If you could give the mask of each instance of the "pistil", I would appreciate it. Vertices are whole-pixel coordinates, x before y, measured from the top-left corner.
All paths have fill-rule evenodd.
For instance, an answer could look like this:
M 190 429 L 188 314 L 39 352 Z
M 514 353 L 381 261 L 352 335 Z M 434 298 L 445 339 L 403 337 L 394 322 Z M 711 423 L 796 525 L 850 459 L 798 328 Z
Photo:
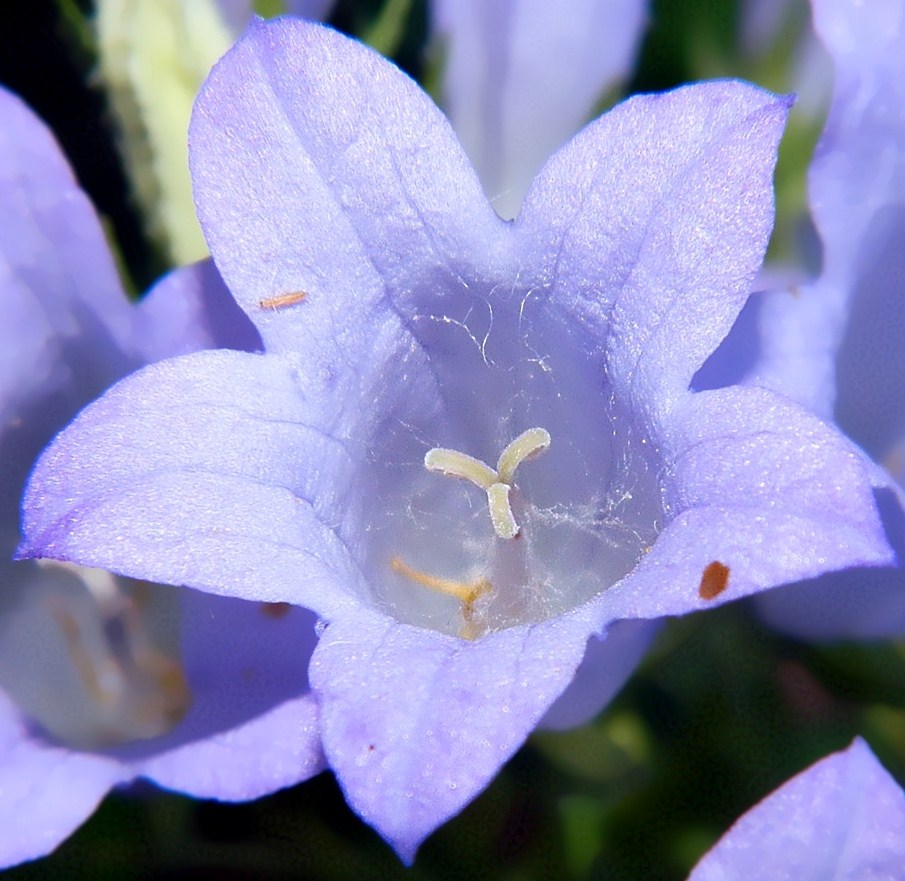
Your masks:
M 424 464 L 426 469 L 433 472 L 468 480 L 487 493 L 489 513 L 494 530 L 498 537 L 511 540 L 518 536 L 520 528 L 513 513 L 510 497 L 516 470 L 521 463 L 535 457 L 548 449 L 552 440 L 548 432 L 542 428 L 536 427 L 524 432 L 507 445 L 501 454 L 495 469 L 478 459 L 459 451 L 445 448 L 433 448 L 425 455 Z
M 521 528 L 514 509 L 518 511 L 520 517 L 525 514 L 524 501 L 514 480 L 517 469 L 524 462 L 544 452 L 550 445 L 550 435 L 544 428 L 532 428 L 522 433 L 503 449 L 495 469 L 481 460 L 454 449 L 435 447 L 425 455 L 424 464 L 428 471 L 468 481 L 485 492 L 495 541 L 487 564 L 492 576 L 468 582 L 441 578 L 412 568 L 399 557 L 391 558 L 390 565 L 393 572 L 425 587 L 459 600 L 462 605 L 463 622 L 462 638 L 474 639 L 479 632 L 475 622 L 476 602 L 492 592 L 510 612 L 526 601 L 521 594 L 529 582 L 529 551 L 526 541 L 516 541 L 522 537 Z

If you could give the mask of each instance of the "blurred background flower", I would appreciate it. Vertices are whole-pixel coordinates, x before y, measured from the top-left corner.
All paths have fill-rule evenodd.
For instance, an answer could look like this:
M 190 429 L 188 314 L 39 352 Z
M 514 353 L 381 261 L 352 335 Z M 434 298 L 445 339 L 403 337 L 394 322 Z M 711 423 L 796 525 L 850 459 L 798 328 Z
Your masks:
M 0 434 L 3 468 L 0 477 L 0 820 L 0 867 L 43 856 L 74 831 L 111 787 L 141 777 L 189 794 L 232 800 L 253 798 L 310 777 L 322 768 L 317 706 L 308 692 L 307 662 L 314 644 L 314 617 L 303 610 L 224 600 L 51 561 L 12 561 L 19 534 L 19 498 L 34 456 L 81 407 L 126 372 L 157 359 L 213 346 L 254 349 L 261 341 L 209 266 L 176 270 L 136 305 L 125 298 L 97 218 L 46 128 L 15 96 L 0 88 Z M 133 439 L 121 435 L 120 446 L 128 450 Z

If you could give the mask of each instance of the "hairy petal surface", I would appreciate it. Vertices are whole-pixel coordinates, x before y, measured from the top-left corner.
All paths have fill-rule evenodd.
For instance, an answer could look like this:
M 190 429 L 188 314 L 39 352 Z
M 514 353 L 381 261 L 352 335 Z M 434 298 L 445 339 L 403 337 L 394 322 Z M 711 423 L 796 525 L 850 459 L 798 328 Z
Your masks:
M 531 181 L 546 159 L 588 119 L 598 99 L 627 75 L 645 22 L 646 3 L 635 0 L 583 0 L 571 3 L 567 14 L 543 0 L 506 0 L 492 4 L 475 0 L 433 0 L 434 29 L 444 59 L 443 104 L 464 147 L 481 178 L 485 191 L 502 218 L 515 217 Z
M 846 881 L 869 878 L 878 881 L 895 881 L 905 874 L 905 794 L 863 741 L 857 738 L 847 750 L 831 755 L 790 780 L 740 818 L 690 874 L 689 881 L 724 881 L 747 877 L 768 877 L 777 881 L 823 881 L 830 878 Z

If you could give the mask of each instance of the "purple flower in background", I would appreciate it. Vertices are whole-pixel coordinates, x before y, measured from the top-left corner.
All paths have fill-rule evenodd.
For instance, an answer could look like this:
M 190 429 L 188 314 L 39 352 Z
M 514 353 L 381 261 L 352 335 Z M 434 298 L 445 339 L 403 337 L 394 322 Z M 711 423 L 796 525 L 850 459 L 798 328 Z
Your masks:
M 628 75 L 646 19 L 647 0 L 573 0 L 566 15 L 558 5 L 538 0 L 503 0 L 491 4 L 480 0 L 432 0 L 434 38 L 440 40 L 444 56 L 443 105 L 461 143 L 472 162 L 497 213 L 507 219 L 516 215 L 529 185 L 548 157 L 586 122 L 600 98 Z
M 863 741 L 857 738 L 847 750 L 828 756 L 784 784 L 740 818 L 693 870 L 688 881 L 729 881 L 733 879 L 768 878 L 772 881 L 810 881 L 871 879 L 875 881 L 897 881 L 905 876 L 905 794 Z
M 236 800 L 256 797 L 310 776 L 321 768 L 316 706 L 307 687 L 307 661 L 314 643 L 313 617 L 306 610 L 269 606 L 136 582 L 101 571 L 51 563 L 10 560 L 19 538 L 19 501 L 29 468 L 44 445 L 86 403 L 126 373 L 154 359 L 215 344 L 254 349 L 261 339 L 225 292 L 211 264 L 173 273 L 137 307 L 126 301 L 96 215 L 46 128 L 16 97 L 0 89 L 0 450 L 0 774 L 0 867 L 47 854 L 87 818 L 110 787 L 142 775 L 160 785 L 197 796 Z M 132 441 L 125 435 L 119 439 L 124 451 Z
M 826 419 L 833 420 L 878 463 L 872 479 L 880 490 L 886 528 L 899 557 L 905 552 L 905 521 L 901 491 L 905 481 L 905 315 L 902 305 L 905 288 L 905 92 L 905 2 L 886 0 L 872 4 L 869 15 L 855 0 L 813 0 L 814 25 L 837 71 L 830 114 L 809 174 L 811 210 L 823 247 L 823 264 L 819 277 L 808 285 L 766 294 L 756 315 L 760 355 L 745 380 L 788 393 Z M 761 609 L 773 626 L 799 636 L 821 638 L 897 636 L 905 632 L 905 568 L 895 567 L 832 574 L 757 599 Z M 724 354 L 729 358 L 739 351 L 734 333 Z
M 413 83 L 373 52 L 323 27 L 286 19 L 254 27 L 213 71 L 196 104 L 190 138 L 198 213 L 220 273 L 262 335 L 264 354 L 211 350 L 153 365 L 128 378 L 81 414 L 40 459 L 26 495 L 23 555 L 53 557 L 230 596 L 307 606 L 325 622 L 310 668 L 325 754 L 352 806 L 410 861 L 423 838 L 477 795 L 539 722 L 578 722 L 604 705 L 643 649 L 650 621 L 699 609 L 831 569 L 890 560 L 863 465 L 844 440 L 796 405 L 766 390 L 740 387 L 693 395 L 689 380 L 734 322 L 759 264 L 772 221 L 771 173 L 788 101 L 740 82 L 717 82 L 627 101 L 583 131 L 544 166 L 513 224 L 495 215 L 444 117 Z

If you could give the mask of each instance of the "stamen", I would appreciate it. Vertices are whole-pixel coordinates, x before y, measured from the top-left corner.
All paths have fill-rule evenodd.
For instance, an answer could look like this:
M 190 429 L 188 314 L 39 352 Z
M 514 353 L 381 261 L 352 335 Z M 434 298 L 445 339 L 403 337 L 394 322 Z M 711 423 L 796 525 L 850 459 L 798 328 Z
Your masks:
M 139 583 L 121 584 L 116 576 L 103 570 L 80 567 L 73 564 L 47 560 L 39 562 L 42 568 L 64 570 L 79 580 L 81 589 L 70 581 L 65 583 L 66 590 L 53 593 L 44 600 L 46 610 L 56 623 L 65 643 L 67 653 L 89 703 L 84 706 L 90 721 L 81 724 L 77 718 L 59 725 L 53 715 L 38 718 L 68 743 L 108 745 L 152 738 L 168 732 L 183 717 L 192 699 L 180 662 L 158 647 L 141 608 L 150 600 L 149 587 Z
M 116 700 L 118 694 L 124 688 L 119 668 L 106 657 L 99 658 L 93 657 L 85 647 L 85 641 L 75 617 L 59 598 L 52 598 L 49 609 L 64 636 L 70 656 L 77 672 L 88 694 L 97 704 L 109 706 Z
M 433 448 L 426 453 L 424 461 L 425 468 L 430 471 L 468 480 L 485 491 L 498 480 L 497 473 L 483 461 L 453 449 L 439 448 Z
M 507 483 L 497 482 L 487 489 L 488 502 L 491 519 L 494 530 L 499 537 L 505 539 L 511 539 L 516 537 L 519 531 L 519 527 L 512 512 L 509 497 L 510 487 Z
M 551 445 L 551 437 L 548 431 L 538 426 L 527 430 L 510 442 L 500 455 L 497 466 L 500 483 L 511 484 L 513 480 L 515 471 L 520 464 L 544 452 Z
M 462 602 L 463 624 L 459 634 L 463 639 L 474 640 L 478 633 L 474 623 L 474 614 L 475 604 L 479 598 L 490 591 L 492 586 L 488 579 L 481 578 L 471 583 L 448 580 L 433 576 L 409 566 L 400 557 L 393 557 L 390 562 L 390 566 L 393 571 L 421 585 L 456 598 Z
M 421 585 L 456 598 L 467 604 L 473 604 L 476 599 L 490 588 L 489 582 L 484 578 L 472 583 L 462 582 L 443 579 L 428 574 L 409 566 L 400 557 L 395 557 L 389 562 L 393 571 Z

